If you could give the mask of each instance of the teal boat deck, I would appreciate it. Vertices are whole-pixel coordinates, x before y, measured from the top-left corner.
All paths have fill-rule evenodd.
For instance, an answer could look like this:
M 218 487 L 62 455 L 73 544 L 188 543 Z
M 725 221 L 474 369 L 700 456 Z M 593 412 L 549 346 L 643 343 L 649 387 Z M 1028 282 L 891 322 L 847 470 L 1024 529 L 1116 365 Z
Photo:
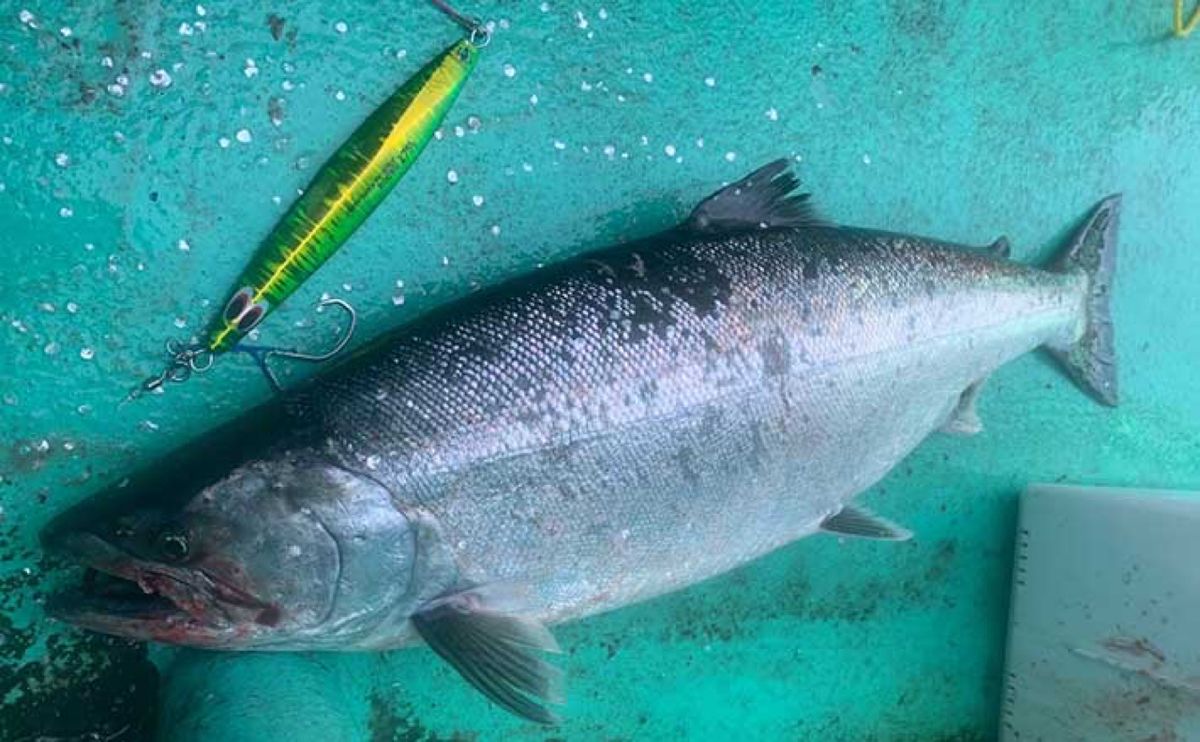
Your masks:
M 327 154 L 399 83 L 458 33 L 424 2 L 291 4 L 28 1 L 0 10 L 0 423 L 0 739 L 151 739 L 156 724 L 173 726 L 172 739 L 713 739 L 990 740 L 997 727 L 1017 494 L 1030 481 L 1192 488 L 1200 487 L 1200 331 L 1200 38 L 1170 39 L 1171 3 L 726 2 L 463 3 L 463 9 L 498 22 L 493 40 L 440 134 L 396 191 L 338 255 L 261 328 L 261 342 L 320 349 L 337 333 L 335 312 L 314 315 L 312 305 L 326 292 L 358 307 L 361 341 L 467 291 L 586 249 L 669 225 L 712 189 L 777 156 L 791 156 L 820 210 L 834 220 L 984 245 L 1006 233 L 1019 260 L 1043 260 L 1099 197 L 1125 192 L 1114 311 L 1124 404 L 1113 411 L 1096 406 L 1039 357 L 1026 357 L 995 374 L 980 400 L 985 432 L 969 440 L 934 436 L 863 500 L 917 533 L 910 544 L 865 543 L 816 536 L 691 590 L 559 629 L 571 697 L 561 729 L 540 729 L 498 712 L 424 649 L 381 655 L 183 655 L 82 634 L 45 621 L 38 603 L 68 576 L 42 557 L 35 534 L 52 515 L 270 394 L 250 360 L 227 356 L 206 376 L 121 407 L 126 391 L 162 365 L 162 341 L 200 332 L 260 239 Z

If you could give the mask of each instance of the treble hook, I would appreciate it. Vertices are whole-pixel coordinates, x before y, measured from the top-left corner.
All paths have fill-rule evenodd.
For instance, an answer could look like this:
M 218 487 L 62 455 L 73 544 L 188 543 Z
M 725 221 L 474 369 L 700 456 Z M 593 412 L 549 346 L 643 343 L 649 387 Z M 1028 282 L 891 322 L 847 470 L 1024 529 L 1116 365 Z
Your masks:
M 248 346 L 239 344 L 232 351 L 246 353 L 255 359 L 264 375 L 275 392 L 279 393 L 283 391 L 283 387 L 269 366 L 268 361 L 275 356 L 310 363 L 319 363 L 327 361 L 339 354 L 350 341 L 357 325 L 357 314 L 354 308 L 346 301 L 336 298 L 328 298 L 320 301 L 317 306 L 318 310 L 327 306 L 337 306 L 347 313 L 349 320 L 349 325 L 332 349 L 320 354 L 311 354 L 293 350 L 267 346 Z
M 480 48 L 486 47 L 490 40 L 490 32 L 481 19 L 463 14 L 453 8 L 444 0 L 430 0 L 432 5 L 469 33 L 469 42 Z

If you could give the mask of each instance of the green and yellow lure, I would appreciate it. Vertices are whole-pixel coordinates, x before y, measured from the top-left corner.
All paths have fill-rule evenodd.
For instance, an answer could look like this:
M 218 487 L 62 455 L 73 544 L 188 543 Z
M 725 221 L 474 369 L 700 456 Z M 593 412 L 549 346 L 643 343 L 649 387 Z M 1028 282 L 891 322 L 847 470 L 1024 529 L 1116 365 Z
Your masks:
M 431 1 L 469 31 L 469 36 L 449 46 L 400 87 L 337 149 L 260 245 L 236 283 L 221 313 L 208 325 L 202 344 L 167 343 L 168 365 L 161 374 L 146 380 L 129 396 L 134 397 L 162 386 L 167 381 L 180 382 L 211 367 L 215 357 L 231 350 L 291 294 L 347 241 L 413 165 L 452 106 L 478 59 L 480 48 L 488 43 L 487 31 L 476 21 L 457 14 L 440 0 Z M 348 331 L 333 352 L 318 356 L 267 348 L 239 348 L 255 354 L 273 387 L 279 385 L 265 362 L 271 354 L 306 360 L 326 360 L 339 350 L 349 338 Z M 353 328 L 354 312 L 344 301 L 332 300 L 350 312 Z
M 223 312 L 207 327 L 205 347 L 212 354 L 229 351 L 344 244 L 412 166 L 451 107 L 477 60 L 479 48 L 467 38 L 450 46 L 405 83 L 356 130 L 320 169 L 313 180 L 267 236 L 239 278 Z

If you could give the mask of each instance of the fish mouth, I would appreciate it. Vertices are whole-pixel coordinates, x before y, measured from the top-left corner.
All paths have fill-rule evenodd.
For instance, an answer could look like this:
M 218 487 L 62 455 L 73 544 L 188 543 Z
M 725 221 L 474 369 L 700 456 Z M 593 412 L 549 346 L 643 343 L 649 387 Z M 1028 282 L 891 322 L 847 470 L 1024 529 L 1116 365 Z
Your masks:
M 82 584 L 57 593 L 47 601 L 46 610 L 50 616 L 86 629 L 133 639 L 192 644 L 210 644 L 230 625 L 228 616 L 216 600 L 210 580 L 201 573 L 168 567 L 136 559 L 96 535 L 84 532 L 70 532 L 57 537 L 49 547 L 54 551 L 85 567 Z
M 113 620 L 149 620 L 168 621 L 178 619 L 186 613 L 169 598 L 152 590 L 148 592 L 136 582 L 88 566 L 85 571 L 82 585 L 59 592 L 49 600 L 46 607 L 51 616 L 76 624 L 94 623 L 104 617 Z

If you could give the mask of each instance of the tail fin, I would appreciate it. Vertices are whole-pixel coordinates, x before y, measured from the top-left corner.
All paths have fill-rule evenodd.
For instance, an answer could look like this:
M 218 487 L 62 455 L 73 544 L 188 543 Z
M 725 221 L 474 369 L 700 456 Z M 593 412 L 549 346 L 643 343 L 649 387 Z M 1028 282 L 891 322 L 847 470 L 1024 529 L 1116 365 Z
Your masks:
M 1052 270 L 1062 273 L 1082 272 L 1087 275 L 1086 327 L 1081 337 L 1075 343 L 1062 347 L 1050 347 L 1049 351 L 1063 366 L 1075 382 L 1086 392 L 1102 404 L 1114 407 L 1118 401 L 1117 366 L 1109 304 L 1116 259 L 1117 235 L 1121 197 L 1117 194 L 1106 198 L 1097 205 L 1083 224 L 1073 235 L 1067 247 L 1051 266 Z

